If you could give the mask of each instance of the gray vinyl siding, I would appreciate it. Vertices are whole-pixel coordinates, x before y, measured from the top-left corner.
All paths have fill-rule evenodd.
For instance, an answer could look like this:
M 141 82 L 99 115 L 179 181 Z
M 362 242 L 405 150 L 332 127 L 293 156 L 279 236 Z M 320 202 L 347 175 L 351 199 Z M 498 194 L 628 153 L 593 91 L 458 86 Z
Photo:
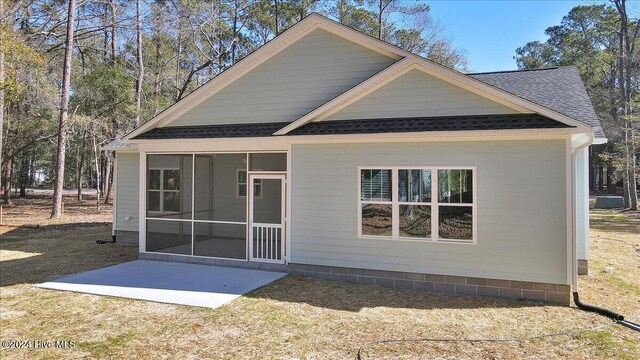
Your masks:
M 317 29 L 279 53 L 168 125 L 173 126 L 293 121 L 311 111 L 390 65 L 394 60 L 378 53 L 320 29 Z
M 491 278 L 567 284 L 566 223 L 565 144 L 563 140 L 533 141 L 461 142 L 354 144 L 294 145 L 292 151 L 291 183 L 292 187 L 292 215 L 291 262 L 296 263 Z M 372 239 L 359 239 L 357 235 L 358 166 L 377 166 L 477 166 L 477 244 L 454 244 Z
M 117 153 L 117 168 L 116 193 L 115 230 L 138 231 L 139 221 L 139 190 L 139 153 Z M 130 221 L 126 221 L 126 217 L 131 217 Z
M 398 78 L 376 90 L 370 94 L 350 105 L 328 118 L 328 120 L 343 120 L 377 118 L 444 116 L 465 115 L 504 114 L 518 113 L 515 110 L 494 102 L 474 93 L 458 87 L 418 70 L 412 70 Z

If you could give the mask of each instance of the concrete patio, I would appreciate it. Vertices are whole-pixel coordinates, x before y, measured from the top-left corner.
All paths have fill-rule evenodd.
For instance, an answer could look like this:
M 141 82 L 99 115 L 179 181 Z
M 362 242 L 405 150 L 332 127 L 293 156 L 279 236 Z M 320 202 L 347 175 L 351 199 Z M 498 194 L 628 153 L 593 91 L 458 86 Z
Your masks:
M 274 281 L 286 275 L 285 273 L 171 262 L 142 260 L 134 261 L 72 275 L 34 286 L 41 288 L 119 297 L 182 305 L 215 308 L 227 303 L 244 294 Z

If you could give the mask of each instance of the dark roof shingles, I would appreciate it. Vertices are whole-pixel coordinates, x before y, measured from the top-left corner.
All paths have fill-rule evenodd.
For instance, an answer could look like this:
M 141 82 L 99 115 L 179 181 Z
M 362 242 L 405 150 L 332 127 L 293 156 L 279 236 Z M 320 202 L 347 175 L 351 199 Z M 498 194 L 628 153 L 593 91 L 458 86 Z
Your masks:
M 569 126 L 536 114 L 519 114 L 515 115 L 448 116 L 442 117 L 386 118 L 315 122 L 309 123 L 292 131 L 287 135 L 333 135 L 416 132 L 444 131 L 485 130 L 557 128 L 565 128 Z M 155 128 L 134 138 L 136 139 L 180 139 L 213 138 L 264 137 L 271 136 L 275 132 L 290 123 L 250 123 L 246 124 L 214 125 L 208 126 L 171 127 Z
M 577 69 L 575 66 L 563 66 L 561 67 L 522 71 L 511 71 L 488 73 L 467 74 L 471 77 L 508 92 L 593 126 L 595 136 L 601 138 L 605 137 L 600 121 L 597 115 Z

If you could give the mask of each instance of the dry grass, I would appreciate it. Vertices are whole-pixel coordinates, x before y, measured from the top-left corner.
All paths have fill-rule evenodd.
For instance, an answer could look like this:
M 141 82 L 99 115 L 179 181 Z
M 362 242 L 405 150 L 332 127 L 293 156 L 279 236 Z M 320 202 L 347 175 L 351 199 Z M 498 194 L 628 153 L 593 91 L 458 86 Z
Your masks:
M 7 233 L 12 239 L 0 241 L 0 268 L 2 283 L 0 288 L 1 340 L 15 339 L 69 340 L 77 342 L 74 349 L 25 350 L 1 349 L 2 358 L 209 358 L 225 359 L 248 358 L 354 359 L 358 347 L 367 342 L 386 339 L 431 337 L 448 338 L 526 337 L 539 334 L 588 329 L 604 324 L 600 330 L 587 330 L 550 338 L 510 343 L 471 343 L 422 342 L 368 345 L 363 354 L 366 359 L 463 358 L 640 358 L 640 335 L 620 326 L 612 325 L 604 318 L 569 307 L 546 306 L 530 302 L 475 297 L 455 297 L 421 292 L 401 291 L 375 287 L 343 284 L 297 277 L 288 277 L 253 292 L 223 307 L 213 310 L 39 289 L 29 286 L 53 277 L 130 260 L 136 257 L 136 249 L 116 244 L 96 245 L 93 240 L 109 236 L 109 226 L 102 225 L 93 227 L 48 228 L 17 237 Z M 630 315 L 640 313 L 639 264 L 640 218 L 613 212 L 594 212 L 593 227 L 592 277 L 581 277 L 582 292 L 587 300 Z M 609 264 L 617 268 L 612 276 L 604 274 L 601 269 Z
M 84 195 L 83 201 L 78 202 L 76 196 L 68 195 L 63 195 L 64 209 L 64 213 L 62 217 L 58 219 L 50 219 L 51 208 L 52 202 L 50 194 L 30 194 L 25 198 L 16 197 L 12 199 L 12 205 L 3 205 L 3 215 L 2 226 L 0 226 L 0 235 L 10 232 L 12 237 L 17 237 L 25 234 L 22 232 L 28 232 L 34 228 L 50 226 L 55 226 L 59 228 L 68 228 L 72 226 L 107 224 L 111 223 L 112 203 L 106 204 L 101 200 L 101 210 L 97 212 L 95 195 Z

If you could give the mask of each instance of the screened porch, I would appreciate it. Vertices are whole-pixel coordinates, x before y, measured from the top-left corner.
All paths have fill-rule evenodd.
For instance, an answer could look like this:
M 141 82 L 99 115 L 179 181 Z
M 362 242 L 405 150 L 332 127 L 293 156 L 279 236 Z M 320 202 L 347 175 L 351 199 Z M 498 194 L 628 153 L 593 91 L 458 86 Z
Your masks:
M 251 153 L 231 153 L 146 154 L 145 229 L 145 251 L 148 252 L 229 259 L 274 262 L 282 262 L 284 258 L 285 183 L 287 167 L 287 152 Z

